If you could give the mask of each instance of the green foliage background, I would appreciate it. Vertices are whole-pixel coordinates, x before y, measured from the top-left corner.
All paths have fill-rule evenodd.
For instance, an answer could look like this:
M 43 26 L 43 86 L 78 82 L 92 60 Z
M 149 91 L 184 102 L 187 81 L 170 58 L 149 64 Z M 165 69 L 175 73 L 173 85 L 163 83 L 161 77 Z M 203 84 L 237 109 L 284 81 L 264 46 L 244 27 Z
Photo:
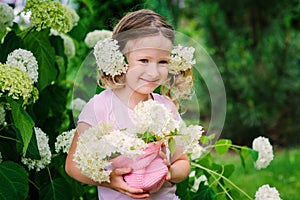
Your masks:
M 83 61 L 91 50 L 87 48 L 83 41 L 87 33 L 97 29 L 105 29 L 112 30 L 113 26 L 126 12 L 143 8 L 151 8 L 166 17 L 174 26 L 178 32 L 182 32 L 200 43 L 208 52 L 217 65 L 223 79 L 226 90 L 227 100 L 227 115 L 222 137 L 230 138 L 236 143 L 244 145 L 251 145 L 251 141 L 259 135 L 267 136 L 275 146 L 286 147 L 299 145 L 300 137 L 300 124 L 296 122 L 300 117 L 300 69 L 299 65 L 300 55 L 300 0 L 266 1 L 201 0 L 169 1 L 165 0 L 147 1 L 135 0 L 113 1 L 76 0 L 77 10 L 80 20 L 77 26 L 69 33 L 76 45 L 76 56 L 69 61 L 64 53 L 62 38 L 55 36 L 49 36 L 49 29 L 38 32 L 31 29 L 22 32 L 16 23 L 0 45 L 0 62 L 5 63 L 8 53 L 18 48 L 29 50 L 36 56 L 39 64 L 39 81 L 36 85 L 39 91 L 39 100 L 25 109 L 20 106 L 22 102 L 12 102 L 13 109 L 6 114 L 6 120 L 8 126 L 0 127 L 0 149 L 4 162 L 0 166 L 0 199 L 97 199 L 95 187 L 89 186 L 84 186 L 67 176 L 64 170 L 65 154 L 54 154 L 54 145 L 56 137 L 61 133 L 75 127 L 73 114 L 70 108 L 74 80 Z M 33 126 L 40 127 L 48 136 L 51 149 L 53 153 L 51 164 L 45 169 L 38 172 L 29 170 L 20 162 L 20 158 L 23 153 L 30 157 L 39 157 Z M 200 123 L 206 125 L 210 122 L 210 100 L 208 95 L 202 96 L 201 115 Z M 188 195 L 185 189 L 188 184 L 188 180 L 178 187 L 180 195 Z M 214 199 L 214 194 L 210 189 L 203 186 L 204 194 L 208 195 L 207 199 Z M 227 167 L 229 176 L 233 169 Z M 214 165 L 216 170 L 221 166 Z M 200 93 L 206 91 L 195 91 Z

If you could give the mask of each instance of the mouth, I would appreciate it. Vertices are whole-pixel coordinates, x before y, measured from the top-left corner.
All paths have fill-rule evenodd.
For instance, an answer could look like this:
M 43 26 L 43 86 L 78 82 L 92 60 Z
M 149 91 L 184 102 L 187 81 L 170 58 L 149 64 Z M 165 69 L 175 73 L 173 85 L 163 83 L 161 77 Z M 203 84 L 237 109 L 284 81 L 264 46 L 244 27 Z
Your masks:
M 149 84 L 155 84 L 159 81 L 157 79 L 153 80 L 152 79 L 140 78 L 141 80 Z

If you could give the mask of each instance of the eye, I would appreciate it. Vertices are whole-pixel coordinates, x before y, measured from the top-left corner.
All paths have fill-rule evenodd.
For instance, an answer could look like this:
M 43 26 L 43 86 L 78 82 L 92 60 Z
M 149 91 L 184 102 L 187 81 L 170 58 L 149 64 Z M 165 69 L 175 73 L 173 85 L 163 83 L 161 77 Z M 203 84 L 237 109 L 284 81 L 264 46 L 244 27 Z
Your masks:
M 165 60 L 161 60 L 160 62 L 159 60 L 159 64 L 169 64 L 169 61 Z
M 144 63 L 148 63 L 149 62 L 148 59 L 139 59 L 140 62 Z

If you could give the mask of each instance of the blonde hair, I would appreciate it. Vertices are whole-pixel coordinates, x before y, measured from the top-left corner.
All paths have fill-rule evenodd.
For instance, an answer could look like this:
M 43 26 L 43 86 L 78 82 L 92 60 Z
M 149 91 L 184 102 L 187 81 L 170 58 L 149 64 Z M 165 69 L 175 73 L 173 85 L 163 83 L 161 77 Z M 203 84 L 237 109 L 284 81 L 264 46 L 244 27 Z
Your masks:
M 175 35 L 174 29 L 162 16 L 155 12 L 151 10 L 146 9 L 142 9 L 137 11 L 126 14 L 117 24 L 114 28 L 112 38 L 118 41 L 118 45 L 120 46 L 120 51 L 124 51 L 126 45 L 129 40 L 131 40 L 155 35 L 160 34 L 169 39 L 173 44 Z M 161 87 L 163 93 L 171 98 L 176 103 L 176 98 L 185 96 L 180 94 L 173 95 L 171 91 L 173 89 L 177 89 L 177 91 L 183 91 L 181 85 L 187 85 L 188 81 L 192 83 L 191 78 L 187 79 L 186 77 L 192 77 L 192 69 L 181 73 L 175 76 L 170 76 L 167 82 L 167 86 Z M 113 77 L 109 75 L 104 74 L 103 72 L 98 70 L 99 84 L 101 87 L 108 88 L 120 88 L 124 87 L 125 83 L 125 74 L 119 75 Z

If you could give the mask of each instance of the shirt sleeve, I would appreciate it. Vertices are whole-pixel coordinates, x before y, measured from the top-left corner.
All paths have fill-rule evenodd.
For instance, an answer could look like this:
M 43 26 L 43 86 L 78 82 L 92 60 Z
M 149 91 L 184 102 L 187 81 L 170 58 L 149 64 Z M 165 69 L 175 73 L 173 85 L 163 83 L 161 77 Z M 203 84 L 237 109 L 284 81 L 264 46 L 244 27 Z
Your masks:
M 108 113 L 109 108 L 108 103 L 110 98 L 109 95 L 110 95 L 109 91 L 107 92 L 103 92 L 94 96 L 94 97 L 90 99 L 81 112 L 78 118 L 78 123 L 80 122 L 84 122 L 92 126 L 94 126 L 98 124 L 108 120 L 109 116 L 109 111 Z

